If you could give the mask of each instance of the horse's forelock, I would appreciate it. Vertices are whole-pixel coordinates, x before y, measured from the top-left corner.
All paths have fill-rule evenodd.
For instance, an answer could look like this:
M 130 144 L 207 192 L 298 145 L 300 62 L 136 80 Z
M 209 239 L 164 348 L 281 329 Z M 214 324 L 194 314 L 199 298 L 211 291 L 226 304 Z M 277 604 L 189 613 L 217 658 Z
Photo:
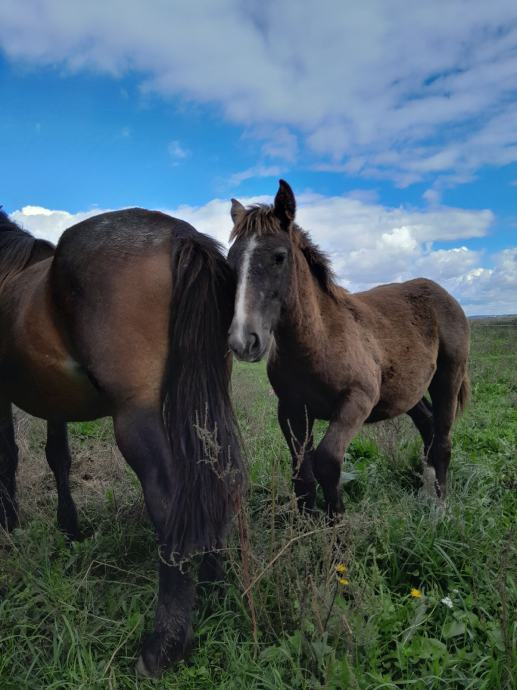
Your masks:
M 230 241 L 254 237 L 270 236 L 280 234 L 283 230 L 280 221 L 276 215 L 272 205 L 258 204 L 247 208 L 235 225 L 231 233 Z

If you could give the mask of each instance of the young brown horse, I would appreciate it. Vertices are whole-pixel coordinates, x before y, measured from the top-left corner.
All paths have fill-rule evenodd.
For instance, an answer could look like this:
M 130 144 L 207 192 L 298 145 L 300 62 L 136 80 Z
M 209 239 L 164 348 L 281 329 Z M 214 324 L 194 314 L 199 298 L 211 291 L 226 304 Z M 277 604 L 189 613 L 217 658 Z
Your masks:
M 26 233 L 0 212 L 0 524 L 9 529 L 16 524 L 15 476 L 17 459 L 11 409 L 12 404 L 48 421 L 46 456 L 57 480 L 59 525 L 72 539 L 80 536 L 74 503 L 69 488 L 70 455 L 67 440 L 67 421 L 113 416 L 117 444 L 142 484 L 145 500 L 160 545 L 159 590 L 154 632 L 146 638 L 137 668 L 145 675 L 156 676 L 168 664 L 184 655 L 189 645 L 194 591 L 190 568 L 177 562 L 199 552 L 207 553 L 221 546 L 225 529 L 243 480 L 239 439 L 228 390 L 227 331 L 232 318 L 235 289 L 234 277 L 216 243 L 184 222 L 157 212 L 133 209 L 95 216 L 68 229 L 55 247 Z M 204 557 L 205 574 L 215 567 L 213 556 Z
M 272 343 L 268 361 L 268 376 L 278 398 L 278 419 L 292 455 L 294 485 L 300 508 L 310 510 L 314 507 L 316 480 L 321 484 L 330 515 L 342 509 L 337 487 L 346 446 L 365 422 L 374 422 L 408 413 L 423 437 L 425 454 L 438 497 L 445 496 L 446 477 L 451 451 L 451 427 L 458 409 L 465 405 L 468 394 L 467 361 L 469 346 L 469 325 L 460 305 L 442 288 L 430 280 L 418 279 L 399 284 L 382 285 L 366 292 L 351 294 L 335 284 L 328 259 L 295 223 L 295 198 L 287 182 L 281 181 L 273 206 L 260 205 L 247 208 L 232 199 L 233 242 L 227 259 L 238 275 L 235 313 L 229 333 L 229 345 L 240 360 L 259 361 Z M 329 420 L 328 430 L 316 450 L 312 446 L 313 419 Z M 433 404 L 424 397 L 428 390 Z

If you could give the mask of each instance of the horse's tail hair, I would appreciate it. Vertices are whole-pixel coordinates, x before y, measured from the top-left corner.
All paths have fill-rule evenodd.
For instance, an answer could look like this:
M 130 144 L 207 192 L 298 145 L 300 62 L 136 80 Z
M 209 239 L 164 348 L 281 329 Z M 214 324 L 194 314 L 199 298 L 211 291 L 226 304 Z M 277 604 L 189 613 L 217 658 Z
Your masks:
M 171 263 L 172 279 L 172 295 L 170 308 L 169 351 L 162 396 L 164 420 L 171 447 L 175 487 L 171 499 L 167 535 L 172 557 L 181 558 L 219 548 L 222 544 L 228 522 L 237 504 L 245 479 L 240 439 L 229 391 L 231 367 L 227 343 L 227 332 L 232 319 L 235 290 L 234 277 L 216 242 L 199 233 L 173 239 Z
M 470 399 L 471 393 L 470 380 L 467 372 L 465 374 L 458 393 L 456 417 L 460 415 L 465 409 Z

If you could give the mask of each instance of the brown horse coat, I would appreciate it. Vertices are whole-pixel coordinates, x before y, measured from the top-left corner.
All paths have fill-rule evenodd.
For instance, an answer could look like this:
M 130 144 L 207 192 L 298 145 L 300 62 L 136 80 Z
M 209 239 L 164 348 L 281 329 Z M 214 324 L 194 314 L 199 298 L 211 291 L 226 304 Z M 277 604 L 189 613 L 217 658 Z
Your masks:
M 138 668 L 143 674 L 156 676 L 168 663 L 183 656 L 189 644 L 194 593 L 191 572 L 178 566 L 177 560 L 219 548 L 243 482 L 239 437 L 229 395 L 227 332 L 233 314 L 234 277 L 216 243 L 185 223 L 161 213 L 136 208 L 93 217 L 67 230 L 56 248 L 27 234 L 0 212 L 0 525 L 11 529 L 17 522 L 15 483 L 17 456 L 11 409 L 13 403 L 32 414 L 48 420 L 46 455 L 58 483 L 58 524 L 72 539 L 81 537 L 68 481 L 71 460 L 67 439 L 67 421 L 112 416 L 118 446 L 142 484 L 145 500 L 161 549 L 159 592 L 154 632 L 145 640 Z M 213 556 L 205 557 L 203 578 L 216 571 Z M 207 432 L 214 441 L 209 449 L 206 439 Z
M 279 421 L 293 456 L 295 488 L 302 507 L 313 508 L 315 493 L 315 478 L 321 483 L 330 513 L 341 509 L 337 491 L 341 464 L 347 444 L 365 422 L 373 422 L 409 413 L 424 439 L 426 457 L 436 472 L 437 495 L 444 495 L 446 473 L 450 455 L 450 430 L 458 408 L 464 405 L 468 393 L 467 362 L 469 347 L 469 324 L 458 302 L 435 282 L 422 278 L 398 284 L 383 285 L 354 295 L 336 285 L 327 258 L 294 222 L 295 200 L 288 183 L 281 182 L 274 205 L 245 208 L 234 200 L 232 211 L 234 226 L 229 261 L 238 274 L 237 305 L 228 342 L 238 357 L 253 361 L 263 356 L 272 337 L 267 371 L 279 402 Z M 312 450 L 312 427 L 314 419 L 329 420 L 329 427 L 317 450 Z M 432 406 L 424 397 L 429 390 Z

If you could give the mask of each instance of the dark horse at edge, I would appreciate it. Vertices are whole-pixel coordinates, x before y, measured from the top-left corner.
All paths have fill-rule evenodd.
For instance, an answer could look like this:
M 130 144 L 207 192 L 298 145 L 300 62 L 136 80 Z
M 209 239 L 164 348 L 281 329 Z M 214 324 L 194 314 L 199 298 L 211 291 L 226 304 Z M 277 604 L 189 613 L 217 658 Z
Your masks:
M 430 474 L 438 497 L 445 497 L 447 471 L 451 454 L 451 428 L 458 410 L 463 409 L 468 397 L 469 322 L 456 300 L 435 282 L 421 278 L 398 284 L 382 285 L 368 291 L 352 294 L 336 284 L 328 259 L 295 222 L 296 200 L 289 185 L 282 180 L 273 205 L 244 206 L 232 199 L 233 241 L 227 259 L 238 275 L 234 318 L 229 333 L 229 345 L 239 359 L 258 362 L 269 349 L 268 376 L 278 399 L 278 419 L 292 455 L 295 492 L 301 509 L 313 510 L 317 480 L 322 488 L 330 515 L 343 510 L 338 489 L 341 467 L 347 445 L 365 422 L 375 422 L 408 413 L 424 440 L 425 469 Z M 329 427 L 317 448 L 313 449 L 312 430 L 314 419 L 329 420 Z
M 33 237 L 0 212 L 0 525 L 11 530 L 17 523 L 16 485 L 17 449 L 13 427 L 12 404 L 48 421 L 46 456 L 58 486 L 58 524 L 72 539 L 80 538 L 76 509 L 69 488 L 70 455 L 67 438 L 67 422 L 112 416 L 117 444 L 142 485 L 146 506 L 157 535 L 160 550 L 159 589 L 154 631 L 145 638 L 137 668 L 143 675 L 156 676 L 170 663 L 183 657 L 189 649 L 194 588 L 192 567 L 179 562 L 197 553 L 206 554 L 202 563 L 207 578 L 217 567 L 212 552 L 221 547 L 227 525 L 240 494 L 244 477 L 239 437 L 229 395 L 228 328 L 232 319 L 235 288 L 234 277 L 216 242 L 184 222 L 160 213 L 137 208 L 99 215 L 67 229 L 56 247 Z

